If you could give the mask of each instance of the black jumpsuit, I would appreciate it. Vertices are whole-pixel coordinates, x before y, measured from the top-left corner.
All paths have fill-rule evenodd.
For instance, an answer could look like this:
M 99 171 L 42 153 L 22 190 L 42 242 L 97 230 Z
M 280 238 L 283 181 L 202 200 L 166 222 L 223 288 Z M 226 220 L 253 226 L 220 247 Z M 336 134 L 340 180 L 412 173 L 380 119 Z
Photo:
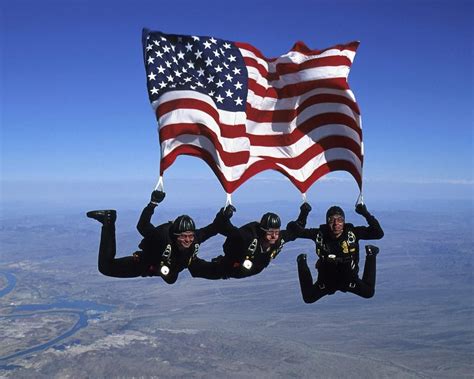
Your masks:
M 264 270 L 269 264 L 271 260 L 277 256 L 286 242 L 293 241 L 296 237 L 293 232 L 285 230 L 281 230 L 277 241 L 269 249 L 265 251 L 262 246 L 260 240 L 264 232 L 262 231 L 258 222 L 251 222 L 239 228 L 233 226 L 228 219 L 224 228 L 222 224 L 218 232 L 227 237 L 223 245 L 224 255 L 213 259 L 210 263 L 213 266 L 206 266 L 203 270 L 200 266 L 196 269 L 190 267 L 189 270 L 194 277 L 202 277 L 208 279 L 242 278 L 252 276 L 257 274 Z M 243 266 L 243 262 L 247 259 L 252 262 L 252 266 L 249 270 Z
M 366 257 L 362 280 L 358 277 L 359 267 L 359 240 L 381 239 L 384 233 L 378 221 L 370 214 L 366 219 L 370 226 L 355 226 L 349 223 L 345 224 L 342 235 L 336 239 L 332 236 L 328 225 L 322 225 L 318 228 L 304 229 L 295 227 L 294 223 L 290 229 L 294 230 L 299 238 L 311 239 L 315 242 L 317 254 L 319 258 L 316 264 L 318 275 L 317 281 L 313 283 L 312 275 L 305 261 L 298 261 L 298 272 L 301 291 L 304 302 L 309 303 L 315 302 L 326 295 L 334 294 L 338 290 L 345 292 L 350 292 L 365 298 L 370 298 L 374 295 L 376 276 L 376 255 L 370 255 Z M 335 258 L 328 257 L 335 256 Z
M 171 230 L 172 223 L 170 222 L 154 227 L 151 223 L 151 218 L 154 212 L 154 206 L 149 204 L 143 210 L 136 228 L 144 238 L 139 245 L 140 250 L 129 256 L 115 259 L 116 251 L 115 226 L 106 224 L 102 228 L 98 264 L 99 271 L 105 275 L 114 277 L 125 278 L 144 276 L 161 276 L 166 283 L 172 284 L 177 280 L 179 272 L 186 268 L 200 270 L 205 270 L 211 263 L 198 258 L 196 254 L 200 244 L 216 234 L 218 230 L 217 225 L 219 221 L 218 217 L 210 224 L 203 228 L 195 230 L 195 240 L 188 249 L 180 251 Z M 170 271 L 167 275 L 163 275 L 160 270 L 164 260 Z M 164 259 L 165 254 L 168 258 Z

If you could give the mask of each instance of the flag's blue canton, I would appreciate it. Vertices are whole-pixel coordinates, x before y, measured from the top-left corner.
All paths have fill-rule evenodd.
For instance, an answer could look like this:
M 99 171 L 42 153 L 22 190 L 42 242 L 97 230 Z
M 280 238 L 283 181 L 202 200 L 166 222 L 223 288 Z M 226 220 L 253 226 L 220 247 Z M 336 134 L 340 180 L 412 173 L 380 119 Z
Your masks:
M 227 111 L 245 111 L 247 91 L 247 70 L 239 50 L 232 42 L 208 37 L 169 35 L 157 32 L 150 32 L 144 40 L 144 52 L 148 91 L 151 103 L 156 100 L 164 93 L 173 90 L 194 90 L 210 96 L 218 108 Z

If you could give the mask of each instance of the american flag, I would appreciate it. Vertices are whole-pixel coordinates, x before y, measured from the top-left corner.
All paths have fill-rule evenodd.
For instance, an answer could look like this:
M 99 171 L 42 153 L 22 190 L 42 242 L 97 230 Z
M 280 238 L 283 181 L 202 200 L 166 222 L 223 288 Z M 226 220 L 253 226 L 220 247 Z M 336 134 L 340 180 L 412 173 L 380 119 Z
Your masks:
M 268 59 L 252 45 L 209 37 L 165 34 L 144 29 L 143 34 L 144 61 L 146 69 L 148 94 L 158 122 L 161 151 L 160 175 L 182 154 L 197 156 L 206 161 L 218 178 L 227 193 L 231 193 L 246 180 L 263 170 L 272 169 L 283 173 L 303 194 L 319 178 L 331 171 L 341 170 L 349 172 L 361 187 L 362 181 L 363 150 L 360 111 L 348 84 L 347 79 L 359 42 L 353 42 L 321 50 L 312 50 L 298 41 L 289 52 L 277 58 Z

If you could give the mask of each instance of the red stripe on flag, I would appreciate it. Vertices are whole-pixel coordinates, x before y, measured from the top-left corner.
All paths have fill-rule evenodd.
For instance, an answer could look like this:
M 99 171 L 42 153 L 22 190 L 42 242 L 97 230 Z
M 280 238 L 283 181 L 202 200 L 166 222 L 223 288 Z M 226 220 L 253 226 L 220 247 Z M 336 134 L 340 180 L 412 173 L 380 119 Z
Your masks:
M 205 102 L 196 99 L 180 98 L 179 99 L 168 101 L 159 105 L 159 106 L 156 110 L 156 115 L 158 119 L 169 112 L 178 111 L 197 110 L 207 114 L 213 118 L 215 122 L 219 127 L 221 132 L 221 136 L 227 138 L 234 138 L 246 135 L 245 125 L 240 124 L 236 125 L 228 125 L 220 122 L 219 112 L 211 105 Z
M 341 51 L 346 50 L 355 52 L 360 44 L 359 41 L 355 41 L 345 44 L 339 44 L 322 50 L 312 49 L 308 48 L 303 42 L 299 41 L 294 44 L 292 49 L 288 52 L 294 51 L 308 56 L 317 55 L 321 54 L 329 50 L 336 49 Z M 247 43 L 239 42 L 233 42 L 239 49 L 247 50 L 253 53 L 258 57 L 262 59 L 267 61 L 272 62 L 279 58 L 268 58 L 263 55 L 260 50 L 251 45 Z
M 349 58 L 342 56 L 329 56 L 305 61 L 300 64 L 292 63 L 281 63 L 277 64 L 275 72 L 268 72 L 266 68 L 253 58 L 248 57 L 244 57 L 245 66 L 256 68 L 262 76 L 269 80 L 278 80 L 282 75 L 298 73 L 300 71 L 314 68 L 323 67 L 351 66 L 352 63 Z
M 299 169 L 305 165 L 310 159 L 330 149 L 342 147 L 353 152 L 362 162 L 363 158 L 360 151 L 360 145 L 350 138 L 342 136 L 332 136 L 323 138 L 297 156 L 288 158 L 276 158 L 269 156 L 259 156 L 266 160 L 282 164 L 291 169 Z
M 332 94 L 322 94 L 318 95 L 314 95 L 310 97 L 297 106 L 296 108 L 280 110 L 267 110 L 255 109 L 248 103 L 246 112 L 247 116 L 247 119 L 260 122 L 290 122 L 293 120 L 309 107 L 318 104 L 328 103 L 343 104 L 349 107 L 358 117 L 359 113 L 359 108 L 356 103 L 355 103 L 346 97 Z
M 319 127 L 331 124 L 341 124 L 347 126 L 357 132 L 362 140 L 362 132 L 353 119 L 345 115 L 338 113 L 328 113 L 312 117 L 302 123 L 294 130 L 289 134 L 263 135 L 247 134 L 251 142 L 251 145 L 262 146 L 283 146 L 290 145 L 296 142 L 304 135 L 308 134 Z
M 286 176 L 302 193 L 305 193 L 314 182 L 330 172 L 337 171 L 345 171 L 350 173 L 354 178 L 361 189 L 362 180 L 357 168 L 351 162 L 343 160 L 335 160 L 319 166 L 305 181 L 299 181 L 290 175 L 283 169 L 272 162 L 264 161 L 259 161 L 250 166 L 244 173 L 240 179 L 230 182 L 225 182 L 225 186 L 226 192 L 231 193 L 251 177 L 265 170 L 274 170 L 279 172 Z
M 225 177 L 217 165 L 212 154 L 211 154 L 206 150 L 196 146 L 190 145 L 182 145 L 171 152 L 166 156 L 162 158 L 160 166 L 160 175 L 163 175 L 164 171 L 170 166 L 171 166 L 179 155 L 185 155 L 194 156 L 204 160 L 212 170 L 215 174 L 224 189 L 227 193 L 231 193 L 239 186 L 238 181 L 232 182 L 227 181 Z
M 211 141 L 222 160 L 228 167 L 247 163 L 249 156 L 249 152 L 245 151 L 229 152 L 224 150 L 219 138 L 215 133 L 204 125 L 200 124 L 185 124 L 181 123 L 179 124 L 170 124 L 161 128 L 159 133 L 161 142 L 171 139 L 175 139 L 182 135 L 195 135 L 198 139 L 200 135 Z
M 266 88 L 260 85 L 253 79 L 249 77 L 248 84 L 249 90 L 253 91 L 258 96 L 279 99 L 300 96 L 308 92 L 317 88 L 326 88 L 342 90 L 348 90 L 349 88 L 348 84 L 345 78 L 340 78 L 322 79 L 302 82 L 285 86 L 281 88 L 276 88 L 272 87 Z

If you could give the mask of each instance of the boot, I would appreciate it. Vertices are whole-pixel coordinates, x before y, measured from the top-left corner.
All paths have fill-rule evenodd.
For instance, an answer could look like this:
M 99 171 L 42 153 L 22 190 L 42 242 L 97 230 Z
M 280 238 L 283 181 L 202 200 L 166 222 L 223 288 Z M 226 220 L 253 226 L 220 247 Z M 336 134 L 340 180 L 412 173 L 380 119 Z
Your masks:
M 112 225 L 114 225 L 116 220 L 117 215 L 115 210 L 96 210 L 94 211 L 90 211 L 86 213 L 87 217 L 97 220 L 105 226 Z
M 379 252 L 379 248 L 373 245 L 366 245 L 365 247 L 367 256 L 373 256 L 375 257 Z
M 299 254 L 297 258 L 297 261 L 298 265 L 306 265 L 307 261 L 307 255 L 305 254 Z

